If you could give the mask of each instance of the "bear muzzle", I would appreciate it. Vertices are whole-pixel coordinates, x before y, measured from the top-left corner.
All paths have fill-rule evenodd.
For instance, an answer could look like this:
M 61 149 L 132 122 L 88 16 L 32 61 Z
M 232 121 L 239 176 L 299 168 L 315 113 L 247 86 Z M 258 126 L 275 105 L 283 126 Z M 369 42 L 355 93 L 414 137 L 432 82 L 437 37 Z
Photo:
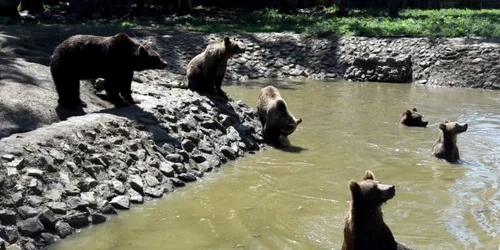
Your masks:
M 388 200 L 393 198 L 395 195 L 395 186 L 393 185 L 382 184 L 378 184 L 377 186 L 382 193 L 382 197 L 383 201 L 384 202 Z

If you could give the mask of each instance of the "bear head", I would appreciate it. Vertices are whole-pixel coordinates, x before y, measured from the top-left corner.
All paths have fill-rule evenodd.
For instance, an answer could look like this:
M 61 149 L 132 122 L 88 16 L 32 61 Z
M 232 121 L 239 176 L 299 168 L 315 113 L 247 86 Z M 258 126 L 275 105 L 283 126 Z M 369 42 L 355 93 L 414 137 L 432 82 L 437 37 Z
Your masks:
M 230 58 L 235 55 L 238 54 L 244 53 L 246 51 L 246 47 L 243 43 L 239 41 L 235 38 L 231 38 L 226 36 L 224 39 L 225 54 L 227 58 Z
M 446 121 L 440 124 L 439 125 L 439 129 L 446 135 L 455 136 L 460 133 L 467 131 L 468 127 L 468 125 L 467 123 L 461 124 L 457 122 L 452 122 Z
M 391 199 L 395 196 L 395 186 L 393 185 L 382 184 L 376 180 L 374 175 L 372 171 L 366 170 L 364 177 L 362 181 L 358 181 L 352 180 L 349 183 L 349 187 L 351 191 L 353 203 L 356 207 L 362 207 L 366 209 L 371 209 L 376 207 L 380 207 L 382 204 Z
M 144 45 L 139 45 L 136 52 L 135 51 L 134 70 L 136 71 L 140 71 L 154 69 L 165 69 L 167 65 L 167 63 L 163 60 L 159 54 L 148 46 Z
M 415 108 L 414 108 L 410 111 L 411 110 L 407 110 L 401 115 L 400 122 L 400 123 L 405 125 L 408 126 L 421 127 L 425 127 L 428 125 L 428 121 L 424 121 L 422 115 L 418 113 L 417 109 Z

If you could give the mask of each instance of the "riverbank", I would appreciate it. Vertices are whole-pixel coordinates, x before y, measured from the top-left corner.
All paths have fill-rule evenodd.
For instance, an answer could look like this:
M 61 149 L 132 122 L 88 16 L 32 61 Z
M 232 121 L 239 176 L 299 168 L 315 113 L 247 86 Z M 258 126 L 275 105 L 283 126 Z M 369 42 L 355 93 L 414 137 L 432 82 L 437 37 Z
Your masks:
M 47 65 L 49 56 L 56 45 L 72 34 L 83 33 L 110 35 L 120 30 L 114 28 L 39 26 L 20 29 L 10 27 L 0 30 L 0 106 L 1 128 L 0 155 L 1 159 L 0 180 L 1 191 L 0 210 L 0 249 L 38 249 L 70 234 L 77 228 L 105 221 L 107 215 L 122 209 L 129 209 L 131 203 L 141 203 L 150 198 L 159 198 L 174 189 L 202 177 L 203 173 L 216 170 L 222 163 L 262 148 L 261 126 L 253 109 L 238 101 L 226 105 L 200 96 L 188 90 L 168 87 L 184 81 L 185 67 L 192 57 L 204 50 L 207 43 L 226 35 L 175 31 L 147 30 L 124 30 L 140 41 L 147 42 L 161 54 L 168 63 L 168 71 L 148 71 L 135 74 L 133 85 L 134 98 L 142 101 L 141 105 L 118 109 L 96 96 L 90 84 L 82 84 L 82 98 L 90 104 L 86 115 L 71 118 L 62 122 L 55 108 L 57 98 Z M 235 35 L 247 45 L 247 52 L 230 61 L 225 79 L 226 84 L 258 78 L 274 78 L 303 77 L 326 80 L 346 79 L 350 80 L 408 82 L 431 85 L 500 89 L 499 71 L 500 47 L 498 40 L 477 38 L 388 38 L 340 37 L 322 32 L 311 35 L 301 35 L 293 33 L 260 33 Z

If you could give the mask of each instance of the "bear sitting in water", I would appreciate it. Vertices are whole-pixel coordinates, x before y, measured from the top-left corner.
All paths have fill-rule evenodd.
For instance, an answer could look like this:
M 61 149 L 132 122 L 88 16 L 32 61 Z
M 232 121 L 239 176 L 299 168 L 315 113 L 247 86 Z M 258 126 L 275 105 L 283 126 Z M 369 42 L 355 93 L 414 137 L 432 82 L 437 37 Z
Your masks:
M 425 127 L 428 125 L 428 121 L 423 121 L 423 115 L 419 114 L 416 108 L 414 108 L 410 111 L 411 110 L 407 110 L 401 114 L 400 123 L 407 126 L 414 127 Z
M 263 127 L 263 135 L 265 140 L 272 144 L 279 146 L 281 144 L 279 140 L 281 136 L 286 137 L 294 132 L 298 125 L 302 122 L 302 118 L 296 119 L 290 111 L 289 111 L 286 103 L 276 88 L 272 86 L 262 88 L 259 94 L 257 104 L 257 111 Z
M 245 52 L 245 46 L 234 38 L 224 37 L 223 41 L 212 43 L 208 45 L 204 51 L 193 58 L 189 63 L 187 67 L 187 80 L 189 89 L 196 92 L 222 96 L 224 99 L 228 99 L 227 95 L 221 88 L 222 82 L 225 75 L 228 60 L 234 56 Z
M 344 231 L 344 238 L 342 250 L 409 250 L 408 248 L 396 242 L 392 233 L 388 226 L 384 222 L 381 208 L 382 204 L 391 199 L 395 196 L 395 186 L 392 185 L 382 184 L 378 181 L 376 181 L 373 172 L 367 170 L 362 181 L 358 181 L 350 180 L 349 185 L 352 197 L 350 205 L 350 210 L 346 217 Z
M 457 134 L 467 131 L 468 127 L 468 123 L 462 124 L 456 122 L 452 122 L 446 121 L 443 123 L 439 124 L 440 134 L 438 138 L 433 147 L 433 155 L 440 159 L 444 159 L 449 162 L 454 163 L 458 161 L 460 157 L 459 152 L 457 145 Z
M 139 103 L 131 97 L 131 87 L 134 71 L 141 71 L 151 69 L 164 69 L 166 66 L 166 61 L 162 60 L 159 54 L 150 48 L 137 43 L 124 33 L 119 33 L 113 36 L 75 35 L 70 37 L 57 46 L 51 58 L 50 68 L 59 98 L 58 102 L 60 106 L 70 109 L 75 109 L 88 106 L 80 98 L 79 81 L 86 79 L 104 78 L 104 88 L 111 102 L 118 106 L 126 105 L 120 95 L 129 103 Z

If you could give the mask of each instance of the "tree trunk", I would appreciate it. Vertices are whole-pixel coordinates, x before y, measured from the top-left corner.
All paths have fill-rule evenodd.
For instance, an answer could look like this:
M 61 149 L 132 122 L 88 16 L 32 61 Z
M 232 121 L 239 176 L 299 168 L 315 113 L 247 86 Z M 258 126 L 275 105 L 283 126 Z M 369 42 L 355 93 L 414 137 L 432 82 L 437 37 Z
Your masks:
M 20 10 L 22 11 L 35 12 L 39 12 L 43 11 L 43 7 L 42 0 L 21 0 L 20 5 Z
M 342 16 L 347 16 L 348 12 L 348 1 L 350 0 L 340 0 L 339 3 L 339 8 L 337 12 L 337 15 Z
M 399 8 L 399 1 L 401 0 L 389 0 L 389 12 L 390 16 L 398 16 Z
M 136 0 L 136 9 L 137 11 L 141 11 L 145 9 L 145 0 Z

